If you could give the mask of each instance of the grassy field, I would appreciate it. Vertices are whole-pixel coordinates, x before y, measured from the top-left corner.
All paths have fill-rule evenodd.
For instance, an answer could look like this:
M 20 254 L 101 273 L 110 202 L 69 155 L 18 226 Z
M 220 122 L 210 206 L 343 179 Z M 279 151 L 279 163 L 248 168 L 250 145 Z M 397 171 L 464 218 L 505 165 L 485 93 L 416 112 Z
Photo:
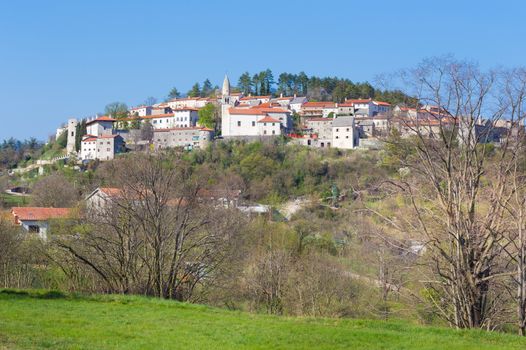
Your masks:
M 26 206 L 30 201 L 30 197 L 24 196 L 20 196 L 10 195 L 4 192 L 0 192 L 0 204 L 7 208 L 18 206 Z
M 475 349 L 526 349 L 526 341 L 518 336 L 478 331 L 458 331 L 447 329 L 416 326 L 399 322 L 323 319 L 290 318 L 248 314 L 174 302 L 136 297 L 108 296 L 76 297 L 55 292 L 28 292 L 0 291 L 0 349 L 252 349 Z

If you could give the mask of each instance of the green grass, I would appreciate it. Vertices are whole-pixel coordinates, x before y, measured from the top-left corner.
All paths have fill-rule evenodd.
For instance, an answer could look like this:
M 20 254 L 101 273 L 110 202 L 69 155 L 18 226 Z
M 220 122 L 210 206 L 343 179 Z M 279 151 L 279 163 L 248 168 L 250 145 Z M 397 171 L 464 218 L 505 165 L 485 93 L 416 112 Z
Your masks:
M 0 204 L 4 204 L 2 205 L 7 208 L 19 206 L 27 206 L 27 205 L 30 201 L 30 197 L 26 196 L 20 196 L 10 195 L 4 192 L 0 192 Z
M 422 327 L 400 322 L 328 319 L 291 318 L 249 314 L 169 301 L 127 296 L 80 296 L 66 295 L 59 292 L 31 291 L 0 291 L 0 349 L 315 349 L 526 349 L 526 340 L 514 335 L 473 331 L 459 331 L 442 328 Z

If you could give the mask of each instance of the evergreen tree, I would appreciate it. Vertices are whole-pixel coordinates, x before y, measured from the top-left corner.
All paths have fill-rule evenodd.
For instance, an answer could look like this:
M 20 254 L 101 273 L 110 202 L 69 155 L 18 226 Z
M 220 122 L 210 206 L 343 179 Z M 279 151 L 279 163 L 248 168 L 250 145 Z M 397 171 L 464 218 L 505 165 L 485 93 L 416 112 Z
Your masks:
M 195 83 L 192 87 L 190 91 L 189 91 L 187 95 L 190 97 L 197 97 L 201 96 L 201 91 L 199 83 Z
M 82 119 L 77 125 L 76 127 L 75 144 L 75 148 L 77 152 L 80 151 L 82 138 L 87 132 L 86 119 Z M 65 133 L 67 134 L 67 130 Z
M 248 72 L 244 72 L 240 77 L 238 81 L 238 87 L 243 94 L 248 95 L 252 93 L 253 82 Z
M 206 97 L 211 96 L 209 95 L 213 93 L 213 88 L 212 84 L 209 79 L 206 79 L 203 83 L 203 84 L 200 95 L 202 97 Z
M 170 91 L 167 97 L 168 100 L 179 98 L 181 95 L 176 87 L 173 87 Z

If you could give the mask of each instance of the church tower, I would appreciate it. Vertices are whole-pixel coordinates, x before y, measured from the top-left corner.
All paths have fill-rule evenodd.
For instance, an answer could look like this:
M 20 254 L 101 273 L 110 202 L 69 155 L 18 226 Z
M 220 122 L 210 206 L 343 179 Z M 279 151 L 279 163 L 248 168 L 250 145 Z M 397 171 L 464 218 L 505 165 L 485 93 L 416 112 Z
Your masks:
M 225 77 L 223 82 L 222 91 L 222 104 L 230 104 L 230 83 L 227 75 L 225 73 Z
M 231 123 L 230 117 L 229 110 L 236 102 L 231 98 L 230 93 L 230 83 L 227 75 L 225 73 L 225 77 L 223 82 L 221 98 L 221 130 L 223 136 L 230 136 L 230 121 Z

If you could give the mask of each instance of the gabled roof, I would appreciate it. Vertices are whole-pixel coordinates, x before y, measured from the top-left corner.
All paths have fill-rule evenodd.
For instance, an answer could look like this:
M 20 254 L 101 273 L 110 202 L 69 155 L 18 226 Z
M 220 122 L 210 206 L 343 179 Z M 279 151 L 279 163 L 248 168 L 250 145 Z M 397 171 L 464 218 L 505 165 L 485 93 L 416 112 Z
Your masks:
M 69 216 L 72 208 L 57 208 L 35 207 L 14 207 L 11 211 L 14 216 L 16 220 L 23 221 L 43 221 L 53 219 L 65 218 Z
M 338 117 L 333 120 L 332 128 L 333 127 L 343 127 L 352 126 L 354 122 L 354 118 L 352 117 Z
M 250 109 L 255 109 L 262 112 L 267 113 L 271 113 L 269 114 L 276 113 L 282 114 L 285 113 L 290 113 L 290 111 L 282 108 L 277 108 L 267 107 L 255 106 L 257 107 L 253 107 Z
M 117 120 L 107 116 L 102 116 L 97 118 L 86 122 L 86 126 L 87 125 L 98 122 L 114 122 Z
M 266 115 L 266 113 L 260 109 L 246 108 L 230 108 L 229 110 L 229 114 L 238 115 Z
M 269 117 L 271 116 L 267 116 L 258 121 L 258 123 L 280 123 L 280 121 L 275 119 L 276 118 Z
M 102 135 L 98 137 L 93 135 L 87 135 L 83 136 L 86 137 L 80 142 L 91 142 L 95 141 L 99 139 L 113 139 L 118 137 L 122 137 L 121 138 L 123 137 L 117 134 L 108 134 L 106 135 Z

